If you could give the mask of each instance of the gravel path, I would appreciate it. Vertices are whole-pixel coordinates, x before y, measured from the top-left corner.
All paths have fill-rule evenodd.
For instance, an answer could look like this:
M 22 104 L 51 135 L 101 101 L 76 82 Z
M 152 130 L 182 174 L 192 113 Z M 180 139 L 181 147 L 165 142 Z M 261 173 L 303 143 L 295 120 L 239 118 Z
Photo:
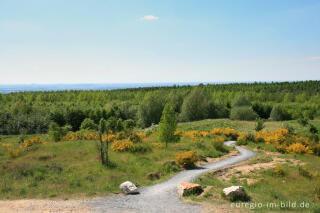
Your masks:
M 83 203 L 84 205 L 94 207 L 91 209 L 95 212 L 134 212 L 157 213 L 161 212 L 165 213 L 174 212 L 192 213 L 201 212 L 201 207 L 196 205 L 187 204 L 180 201 L 177 192 L 177 187 L 180 182 L 190 182 L 205 172 L 241 162 L 253 157 L 257 155 L 253 152 L 241 147 L 236 146 L 236 148 L 240 153 L 240 155 L 231 157 L 217 162 L 210 163 L 201 168 L 190 170 L 186 170 L 179 173 L 170 179 L 166 181 L 152 186 L 146 187 L 140 189 L 140 194 L 123 196 L 118 195 L 87 202 Z M 228 146 L 232 146 L 236 141 L 228 141 L 224 143 Z

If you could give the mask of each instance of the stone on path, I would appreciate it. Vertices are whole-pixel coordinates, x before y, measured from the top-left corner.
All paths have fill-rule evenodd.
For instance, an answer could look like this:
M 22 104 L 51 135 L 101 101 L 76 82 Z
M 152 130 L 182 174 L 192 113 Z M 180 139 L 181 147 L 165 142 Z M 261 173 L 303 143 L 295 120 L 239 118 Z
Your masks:
M 194 194 L 201 194 L 203 190 L 202 189 L 200 185 L 198 184 L 191 183 L 187 182 L 181 182 L 178 186 L 178 193 L 180 197 L 189 195 Z
M 132 182 L 128 181 L 125 182 L 120 185 L 120 190 L 125 194 L 134 194 L 138 193 L 138 189 Z

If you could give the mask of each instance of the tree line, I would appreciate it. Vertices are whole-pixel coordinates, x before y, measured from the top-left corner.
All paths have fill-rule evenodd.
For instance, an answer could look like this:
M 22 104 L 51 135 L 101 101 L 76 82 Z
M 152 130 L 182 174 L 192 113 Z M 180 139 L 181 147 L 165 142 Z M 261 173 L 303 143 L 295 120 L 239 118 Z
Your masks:
M 117 90 L 95 91 L 67 91 L 45 92 L 24 92 L 5 94 L 0 94 L 0 134 L 24 134 L 47 133 L 51 122 L 61 127 L 68 125 L 72 131 L 78 131 L 85 120 L 98 126 L 101 119 L 107 120 L 112 119 L 118 129 L 125 128 L 126 122 L 143 128 L 159 123 L 164 108 L 167 103 L 171 105 L 178 121 L 191 121 L 212 118 L 228 118 L 240 120 L 270 119 L 275 120 L 306 119 L 313 119 L 320 115 L 320 81 L 302 81 L 296 82 L 250 83 L 214 84 L 191 86 L 183 86 L 136 88 Z

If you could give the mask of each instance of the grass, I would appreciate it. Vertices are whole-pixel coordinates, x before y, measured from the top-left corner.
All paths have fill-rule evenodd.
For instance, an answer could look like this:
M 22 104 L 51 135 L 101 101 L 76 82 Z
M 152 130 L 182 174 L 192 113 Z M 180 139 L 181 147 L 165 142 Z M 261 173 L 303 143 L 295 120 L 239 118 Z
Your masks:
M 164 163 L 174 160 L 176 154 L 184 151 L 195 150 L 202 156 L 217 157 L 223 155 L 223 152 L 216 150 L 213 145 L 210 138 L 206 137 L 202 139 L 202 142 L 192 142 L 192 138 L 184 137 L 182 141 L 177 143 L 170 143 L 168 148 L 153 148 L 152 151 L 144 153 L 117 152 L 109 151 L 111 161 L 115 164 L 115 168 L 108 168 L 101 165 L 95 141 L 76 141 L 48 142 L 45 144 L 34 145 L 31 150 L 23 152 L 18 158 L 9 158 L 5 147 L 0 146 L 0 199 L 41 198 L 69 198 L 95 196 L 103 196 L 112 193 L 120 193 L 119 186 L 122 182 L 129 180 L 139 186 L 151 185 L 169 178 L 181 169 Z M 17 147 L 18 145 L 18 136 L 2 136 L 1 142 L 9 143 Z M 161 173 L 161 178 L 158 180 L 150 180 L 147 178 L 148 174 L 154 172 Z M 156 136 L 148 136 L 143 143 L 148 143 L 157 142 Z M 46 135 L 42 135 L 43 139 L 48 139 Z M 35 136 L 27 136 L 30 138 Z
M 169 178 L 181 169 L 164 163 L 174 160 L 176 154 L 184 151 L 195 150 L 202 156 L 217 157 L 225 154 L 212 146 L 211 138 L 203 137 L 203 142 L 193 142 L 191 138 L 183 137 L 180 143 L 170 143 L 168 149 L 160 148 L 153 148 L 151 152 L 142 153 L 116 152 L 110 151 L 111 161 L 117 165 L 113 168 L 108 168 L 101 165 L 96 147 L 95 141 L 49 142 L 45 144 L 33 146 L 31 150 L 23 153 L 17 158 L 8 158 L 6 148 L 0 146 L 0 199 L 43 198 L 61 198 L 65 199 L 82 197 L 103 196 L 113 193 L 119 193 L 119 183 L 129 180 L 140 186 L 151 185 Z M 281 177 L 274 176 L 273 171 L 266 170 L 248 177 L 253 178 L 263 178 L 263 181 L 250 186 L 238 182 L 237 178 L 232 178 L 229 183 L 221 181 L 209 172 L 195 181 L 204 186 L 211 185 L 215 187 L 202 197 L 194 197 L 195 200 L 217 203 L 224 203 L 229 202 L 221 198 L 220 191 L 225 187 L 237 184 L 243 184 L 252 198 L 252 202 L 259 201 L 264 202 L 284 200 L 310 201 L 314 206 L 311 212 L 320 209 L 319 204 L 315 201 L 314 185 L 320 184 L 319 177 L 307 178 L 299 174 L 298 168 L 288 165 L 284 166 L 285 176 Z M 182 123 L 178 124 L 178 129 L 183 131 L 190 130 L 206 131 L 216 128 L 229 127 L 241 132 L 254 132 L 255 122 L 239 121 L 234 121 L 227 119 L 216 119 Z M 320 171 L 319 157 L 308 155 L 280 155 L 284 158 L 296 158 L 306 163 L 305 169 L 311 172 Z M 265 122 L 266 129 L 277 129 L 289 125 L 294 128 L 299 135 L 306 135 L 308 130 L 300 126 L 296 121 L 272 122 Z M 275 151 L 273 146 L 262 143 L 249 143 L 248 147 L 257 149 L 262 153 L 266 150 Z M 0 141 L 18 146 L 19 136 L 0 136 Z M 153 172 L 162 173 L 160 180 L 148 180 L 147 175 Z M 271 158 L 267 156 L 248 161 L 252 164 L 259 162 L 269 162 Z M 145 143 L 158 142 L 156 136 L 150 136 L 145 139 Z M 320 120 L 311 121 L 316 127 L 320 129 Z M 48 142 L 48 135 L 41 135 Z M 36 135 L 30 135 L 26 138 L 31 138 Z
M 248 160 L 248 165 L 250 165 L 260 163 L 267 163 L 272 161 L 273 160 L 271 156 L 267 155 L 258 155 L 258 156 Z
M 181 130 L 197 130 L 208 131 L 213 129 L 214 128 L 224 128 L 228 127 L 234 129 L 239 132 L 244 133 L 249 133 L 249 132 L 253 133 L 255 132 L 254 127 L 255 129 L 256 122 L 254 121 L 241 121 L 226 119 L 208 119 L 204 120 L 192 122 L 179 123 L 178 128 Z M 301 127 L 296 120 L 292 120 L 290 121 L 283 121 L 279 122 L 273 121 L 267 121 L 264 123 L 265 127 L 264 129 L 268 130 L 272 130 L 281 128 L 285 128 L 288 125 L 294 128 L 297 134 L 302 135 L 307 135 L 308 131 L 307 127 Z M 319 129 L 320 129 L 320 120 L 313 120 L 309 122 L 314 125 Z

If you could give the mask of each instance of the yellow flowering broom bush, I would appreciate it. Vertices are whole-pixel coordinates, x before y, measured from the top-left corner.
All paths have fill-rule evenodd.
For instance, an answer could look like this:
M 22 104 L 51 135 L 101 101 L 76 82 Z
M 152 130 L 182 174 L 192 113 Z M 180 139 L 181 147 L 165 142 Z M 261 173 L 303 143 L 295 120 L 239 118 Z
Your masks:
M 140 138 L 145 139 L 147 136 L 148 135 L 144 132 L 136 132 L 136 133 Z
M 25 150 L 26 149 L 22 146 L 17 147 L 19 148 L 13 148 L 9 147 L 8 150 L 8 154 L 9 158 L 16 158 L 20 156 L 22 152 L 23 153 Z
M 182 136 L 187 137 L 193 138 L 202 137 L 207 137 L 211 136 L 218 135 L 229 137 L 230 137 L 233 139 L 237 139 L 237 137 L 241 134 L 236 131 L 236 130 L 228 128 L 215 128 L 210 131 L 186 131 L 182 133 Z
M 64 141 L 74 141 L 81 140 L 81 137 L 80 132 L 69 132 L 69 133 L 62 137 L 61 140 Z
M 8 148 L 12 146 L 12 144 L 8 143 L 4 143 L 0 142 L 0 145 L 4 147 Z
M 122 152 L 129 151 L 133 145 L 133 142 L 132 142 L 128 140 L 116 140 L 112 143 L 111 148 L 113 151 L 117 151 Z
M 286 148 L 288 152 L 291 152 L 301 154 L 308 153 L 306 154 L 311 154 L 313 153 L 311 149 L 309 147 L 305 146 L 300 143 L 294 143 L 296 144 L 292 144 Z
M 200 136 L 199 132 L 197 131 L 185 131 L 185 133 L 184 131 L 182 135 L 185 137 L 195 138 Z
M 192 142 L 196 143 L 200 143 L 204 141 L 202 138 L 192 138 Z
M 234 140 L 237 139 L 240 134 L 240 133 L 235 130 L 228 127 L 226 128 L 215 128 L 210 131 L 210 135 L 224 135 L 228 137 L 230 137 Z
M 307 138 L 303 138 L 305 137 L 298 136 L 294 133 L 290 133 L 287 129 L 279 129 L 275 130 L 263 130 L 256 133 L 255 137 L 255 141 L 260 142 L 265 142 L 266 144 L 270 144 L 275 146 L 278 151 L 284 153 L 289 152 L 301 154 L 303 153 L 312 154 L 311 141 Z
M 35 137 L 24 141 L 24 147 L 27 148 L 32 146 L 36 144 L 44 144 L 45 142 L 42 138 L 38 137 Z
M 152 142 L 153 147 L 157 149 L 159 149 L 163 148 L 163 143 L 154 142 L 153 144 Z
M 226 140 L 222 137 L 221 136 L 217 137 L 212 138 L 212 142 L 215 143 L 221 142 L 219 143 L 223 142 L 222 143 Z
M 61 138 L 62 141 L 70 141 L 87 140 L 99 140 L 99 135 L 97 132 L 87 131 L 79 131 L 77 132 L 70 132 L 66 135 Z M 125 138 L 123 133 L 112 134 L 110 131 L 108 135 L 106 134 L 102 135 L 103 140 L 106 141 L 108 136 L 108 140 L 108 141 L 112 141 L 115 139 L 116 139 L 120 140 Z
M 194 163 L 198 161 L 199 160 L 199 156 L 197 152 L 195 151 L 187 151 L 185 152 L 176 154 L 175 159 L 175 160 L 177 163 L 185 168 L 190 168 L 194 167 Z

